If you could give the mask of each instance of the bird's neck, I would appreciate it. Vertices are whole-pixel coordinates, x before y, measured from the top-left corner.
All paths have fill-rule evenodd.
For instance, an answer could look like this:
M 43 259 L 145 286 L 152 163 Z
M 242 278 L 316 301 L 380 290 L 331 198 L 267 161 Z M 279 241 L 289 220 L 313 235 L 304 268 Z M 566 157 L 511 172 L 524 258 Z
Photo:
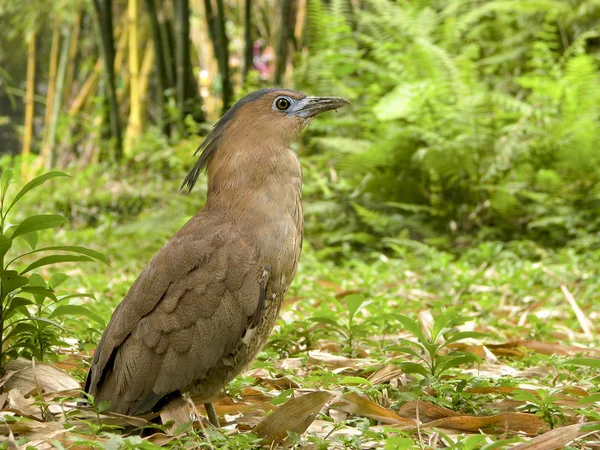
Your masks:
M 224 159 L 211 161 L 208 168 L 208 191 L 206 207 L 220 212 L 230 218 L 237 226 L 239 230 L 252 236 L 276 279 L 283 290 L 287 288 L 296 270 L 302 244 L 303 224 L 302 195 L 302 174 L 300 162 L 296 154 L 290 148 L 274 149 L 264 149 L 259 153 L 238 154 Z
M 264 221 L 271 217 L 282 217 L 292 213 L 301 206 L 301 194 L 302 172 L 298 157 L 289 147 L 264 147 L 259 151 L 216 152 L 208 167 L 208 180 L 207 207 L 223 210 L 237 219 L 255 222 Z

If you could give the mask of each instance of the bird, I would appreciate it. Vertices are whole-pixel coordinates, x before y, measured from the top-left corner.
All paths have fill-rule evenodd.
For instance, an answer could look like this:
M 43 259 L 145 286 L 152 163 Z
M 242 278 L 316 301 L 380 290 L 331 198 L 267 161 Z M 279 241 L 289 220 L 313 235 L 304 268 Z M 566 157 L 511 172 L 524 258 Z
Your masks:
M 285 295 L 297 270 L 303 239 L 302 170 L 298 155 L 291 148 L 291 143 L 318 114 L 351 104 L 343 98 L 310 96 L 298 91 L 280 88 L 267 88 L 250 93 L 237 102 L 216 124 L 195 153 L 199 157 L 181 186 L 191 192 L 203 170 L 207 171 L 207 195 L 205 204 L 149 261 L 115 310 L 95 350 L 83 389 L 98 402 L 108 403 L 107 411 L 136 416 L 158 411 L 169 402 L 187 396 L 208 400 L 236 376 L 256 357 L 273 329 Z M 207 400 L 205 404 L 210 422 L 219 426 L 213 405 Z

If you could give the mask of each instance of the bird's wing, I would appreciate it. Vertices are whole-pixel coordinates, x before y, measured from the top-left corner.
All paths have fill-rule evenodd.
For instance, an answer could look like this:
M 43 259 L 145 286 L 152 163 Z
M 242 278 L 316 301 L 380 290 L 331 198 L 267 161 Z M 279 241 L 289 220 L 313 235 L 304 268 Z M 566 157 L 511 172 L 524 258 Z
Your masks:
M 174 235 L 146 266 L 114 313 L 95 353 L 85 389 L 99 400 L 111 400 L 110 410 L 127 414 L 142 414 L 149 411 L 163 396 L 187 386 L 194 381 L 205 376 L 212 366 L 235 350 L 246 329 L 254 326 L 262 311 L 269 268 L 261 266 L 257 250 L 249 239 L 240 233 L 235 232 L 226 223 L 210 223 L 199 214 Z

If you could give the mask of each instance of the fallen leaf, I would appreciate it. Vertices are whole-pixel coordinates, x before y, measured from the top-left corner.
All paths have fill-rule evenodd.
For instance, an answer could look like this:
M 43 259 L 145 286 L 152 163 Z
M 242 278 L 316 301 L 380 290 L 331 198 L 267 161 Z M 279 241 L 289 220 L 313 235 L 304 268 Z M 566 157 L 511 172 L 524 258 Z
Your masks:
M 40 409 L 37 407 L 33 406 L 35 399 L 26 399 L 18 389 L 13 389 L 8 392 L 8 406 L 3 410 L 13 412 L 21 416 L 41 421 L 42 417 Z
M 309 357 L 308 364 L 313 365 L 320 365 L 322 364 L 330 368 L 338 369 L 341 368 L 356 368 L 366 364 L 366 361 L 348 358 L 341 356 L 319 351 L 311 351 L 308 353 Z
M 355 414 L 375 420 L 386 424 L 401 425 L 406 425 L 407 429 L 411 429 L 416 426 L 416 422 L 400 416 L 390 409 L 384 407 L 366 398 L 355 393 L 348 393 L 341 396 L 340 400 L 331 405 L 331 408 Z
M 528 442 L 512 447 L 512 450 L 551 450 L 563 448 L 572 441 L 590 432 L 581 430 L 583 424 L 574 424 L 554 429 L 532 439 Z M 600 422 L 593 422 L 592 424 L 600 424 Z
M 302 434 L 309 426 L 313 421 L 325 403 L 333 396 L 330 392 L 320 391 L 307 394 L 290 400 L 281 406 L 271 414 L 265 417 L 253 430 L 258 436 L 263 437 L 266 441 L 276 443 L 284 441 L 287 437 L 287 431 Z
M 80 389 L 81 387 L 78 381 L 65 372 L 49 364 L 37 362 L 35 364 L 35 378 L 34 375 L 34 369 L 31 361 L 19 358 L 15 360 L 11 360 L 6 363 L 5 368 L 13 373 L 5 382 L 4 389 L 8 391 L 13 389 L 17 389 L 21 392 L 28 393 L 35 389 L 37 393 L 36 377 L 44 393 L 76 389 Z
M 449 417 L 460 416 L 461 414 L 452 410 L 438 406 L 430 402 L 422 401 L 410 401 L 406 403 L 399 409 L 397 414 L 402 417 L 409 419 L 417 419 L 425 423 L 434 420 Z
M 444 418 L 432 421 L 422 427 L 430 428 L 434 427 L 439 428 L 452 429 L 464 432 L 478 432 L 482 430 L 489 434 L 493 433 L 500 434 L 508 432 L 523 432 L 532 435 L 548 430 L 548 425 L 538 416 L 530 414 L 511 412 L 506 412 L 489 416 L 480 416 L 462 415 Z
M 400 377 L 404 372 L 400 369 L 394 364 L 387 364 L 387 365 L 377 370 L 370 375 L 367 379 L 374 385 L 381 384 L 392 380 Z
M 550 343 L 534 340 L 518 340 L 500 344 L 487 344 L 487 346 L 495 355 L 506 355 L 505 351 L 508 351 L 516 356 L 523 356 L 523 352 L 518 349 L 521 348 L 525 348 L 544 355 L 571 355 L 591 353 L 596 353 L 599 351 L 583 347 L 569 346 L 562 345 L 558 343 Z

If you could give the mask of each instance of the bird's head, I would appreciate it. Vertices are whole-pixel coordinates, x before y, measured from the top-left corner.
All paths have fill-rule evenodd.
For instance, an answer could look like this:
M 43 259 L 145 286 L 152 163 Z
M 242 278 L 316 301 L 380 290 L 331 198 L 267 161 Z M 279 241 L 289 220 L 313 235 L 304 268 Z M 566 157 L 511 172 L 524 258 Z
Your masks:
M 214 155 L 223 147 L 224 152 L 246 152 L 259 151 L 263 148 L 273 148 L 288 147 L 292 140 L 302 132 L 316 115 L 326 111 L 334 110 L 350 104 L 346 99 L 335 97 L 313 97 L 297 91 L 278 88 L 271 88 L 256 91 L 242 98 L 217 122 L 212 131 L 195 153 L 200 155 L 194 167 L 186 177 L 182 187 L 187 186 L 190 191 L 194 186 L 201 171 L 207 166 Z

